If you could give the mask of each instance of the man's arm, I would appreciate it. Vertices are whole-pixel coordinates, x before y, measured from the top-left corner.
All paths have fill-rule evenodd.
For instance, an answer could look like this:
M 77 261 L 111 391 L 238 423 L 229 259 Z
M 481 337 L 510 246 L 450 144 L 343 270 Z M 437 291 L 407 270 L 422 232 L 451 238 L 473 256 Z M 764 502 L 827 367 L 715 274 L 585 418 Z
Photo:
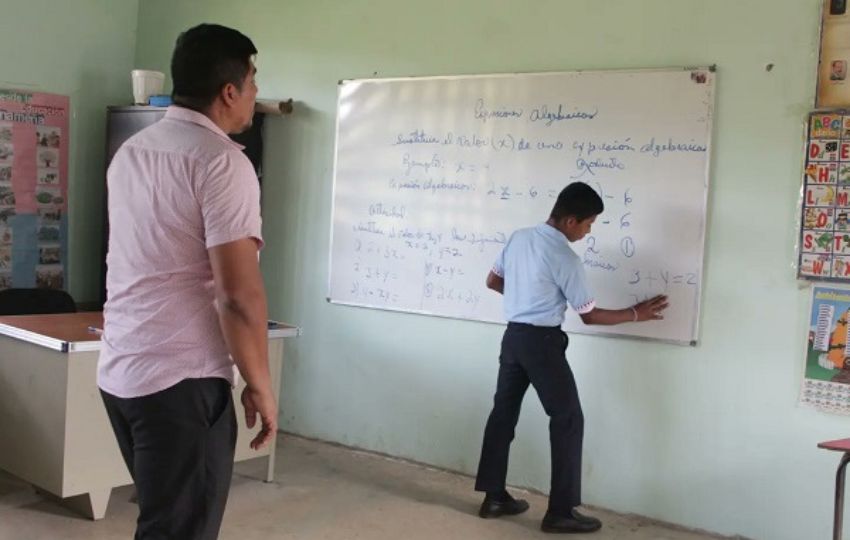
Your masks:
M 637 304 L 632 307 L 618 310 L 612 310 L 600 308 L 595 308 L 589 312 L 580 315 L 584 323 L 590 325 L 613 325 L 628 322 L 639 322 L 651 320 L 659 320 L 663 319 L 662 311 L 668 307 L 667 298 L 663 294 Z
M 259 267 L 256 239 L 246 238 L 208 248 L 213 273 L 220 326 L 230 353 L 247 385 L 241 397 L 248 427 L 254 427 L 256 414 L 260 414 L 262 429 L 251 443 L 251 447 L 257 449 L 267 444 L 276 435 L 278 408 L 272 388 L 268 358 L 267 325 L 267 305 L 262 276 Z
M 496 274 L 492 271 L 490 271 L 486 279 L 486 286 L 491 289 L 503 295 L 504 289 L 504 279 Z

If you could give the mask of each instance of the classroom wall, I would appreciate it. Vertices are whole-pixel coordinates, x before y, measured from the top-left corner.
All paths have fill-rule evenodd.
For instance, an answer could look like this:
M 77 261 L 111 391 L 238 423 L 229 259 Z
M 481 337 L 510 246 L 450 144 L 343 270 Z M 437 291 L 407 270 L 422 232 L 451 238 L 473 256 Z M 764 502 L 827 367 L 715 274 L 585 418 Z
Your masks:
M 722 533 L 777 540 L 827 538 L 831 527 L 833 477 L 839 456 L 816 449 L 817 441 L 847 436 L 847 419 L 797 406 L 810 295 L 795 282 L 795 218 L 800 187 L 804 115 L 813 105 L 820 0 L 611 0 L 541 0 L 524 4 L 511 1 L 290 0 L 284 3 L 271 0 L 146 0 L 140 4 L 136 63 L 165 71 L 177 32 L 206 20 L 243 29 L 257 43 L 260 96 L 296 99 L 296 114 L 268 120 L 263 206 L 267 247 L 262 255 L 272 315 L 304 327 L 304 336 L 288 342 L 281 405 L 282 429 L 474 474 L 482 433 L 494 388 L 501 326 L 333 305 L 326 303 L 337 80 L 345 78 L 631 68 L 718 64 L 717 98 L 708 221 L 701 340 L 697 347 L 573 335 L 568 352 L 586 412 L 584 495 L 586 503 Z M 547 491 L 549 471 L 548 422 L 534 394 L 527 397 L 513 449 L 509 482 Z
M 131 103 L 132 99 L 130 72 L 134 67 L 138 6 L 137 0 L 1 0 L 0 8 L 0 87 L 70 95 L 70 120 L 69 205 L 68 273 L 65 286 L 78 303 L 98 302 L 100 293 L 98 288 L 101 260 L 102 210 L 104 187 L 105 112 L 107 105 Z

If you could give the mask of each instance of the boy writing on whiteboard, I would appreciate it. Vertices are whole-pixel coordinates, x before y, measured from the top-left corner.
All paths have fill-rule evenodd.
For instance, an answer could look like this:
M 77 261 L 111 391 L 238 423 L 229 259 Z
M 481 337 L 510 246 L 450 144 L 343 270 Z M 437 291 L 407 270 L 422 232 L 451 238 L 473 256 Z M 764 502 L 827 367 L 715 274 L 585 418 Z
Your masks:
M 550 434 L 552 467 L 549 506 L 541 526 L 542 531 L 556 533 L 596 532 L 601 526 L 600 520 L 580 514 L 576 509 L 581 503 L 581 463 L 584 420 L 574 377 L 564 355 L 569 338 L 561 329 L 567 304 L 577 311 L 585 324 L 613 324 L 663 319 L 661 312 L 668 306 L 666 296 L 658 296 L 624 309 L 614 310 L 598 308 L 587 285 L 582 262 L 567 243 L 581 240 L 589 232 L 596 218 L 603 210 L 603 201 L 591 187 L 581 182 L 574 182 L 562 190 L 547 221 L 534 227 L 518 230 L 512 234 L 487 277 L 487 287 L 504 295 L 504 312 L 508 323 L 501 345 L 500 366 L 493 408 L 486 425 L 475 489 L 487 493 L 478 514 L 484 518 L 519 514 L 528 509 L 527 501 L 514 499 L 505 489 L 509 451 L 523 398 L 529 384 L 533 385 L 550 420 Z

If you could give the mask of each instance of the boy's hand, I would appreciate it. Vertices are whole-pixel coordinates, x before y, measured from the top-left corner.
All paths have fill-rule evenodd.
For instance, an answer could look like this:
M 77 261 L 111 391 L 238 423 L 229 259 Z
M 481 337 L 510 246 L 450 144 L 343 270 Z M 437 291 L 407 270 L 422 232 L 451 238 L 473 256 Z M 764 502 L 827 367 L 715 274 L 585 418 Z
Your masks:
M 637 314 L 637 321 L 659 320 L 663 319 L 663 315 L 661 313 L 669 306 L 666 295 L 659 295 L 634 305 L 633 308 Z

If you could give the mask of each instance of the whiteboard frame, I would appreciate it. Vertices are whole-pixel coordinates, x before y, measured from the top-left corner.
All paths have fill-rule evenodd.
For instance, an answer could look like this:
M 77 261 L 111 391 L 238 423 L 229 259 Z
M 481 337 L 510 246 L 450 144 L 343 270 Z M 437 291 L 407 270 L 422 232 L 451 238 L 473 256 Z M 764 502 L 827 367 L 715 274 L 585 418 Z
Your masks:
M 539 77 L 585 73 L 595 73 L 640 74 L 662 72 L 708 71 L 712 73 L 713 81 L 711 99 L 706 120 L 706 153 L 702 213 L 700 223 L 701 234 L 700 239 L 699 267 L 701 272 L 698 292 L 695 296 L 695 314 L 692 329 L 693 340 L 679 340 L 641 336 L 614 332 L 595 332 L 590 325 L 578 330 L 572 329 L 569 333 L 670 344 L 695 347 L 699 344 L 702 298 L 706 272 L 705 263 L 706 236 L 712 155 L 713 125 L 717 96 L 717 64 L 704 66 L 685 66 L 660 68 L 616 69 L 491 73 L 487 74 L 414 76 L 379 78 L 339 79 L 337 87 L 337 106 L 335 124 L 332 201 L 328 250 L 327 303 L 401 313 L 438 317 L 475 323 L 507 325 L 507 321 L 495 321 L 458 317 L 422 310 L 393 308 L 331 299 L 333 256 L 333 238 L 336 203 L 339 133 L 340 122 L 339 107 L 340 94 L 344 85 L 352 83 L 377 83 L 407 81 L 450 80 L 488 78 L 506 78 L 518 76 L 530 76 Z

